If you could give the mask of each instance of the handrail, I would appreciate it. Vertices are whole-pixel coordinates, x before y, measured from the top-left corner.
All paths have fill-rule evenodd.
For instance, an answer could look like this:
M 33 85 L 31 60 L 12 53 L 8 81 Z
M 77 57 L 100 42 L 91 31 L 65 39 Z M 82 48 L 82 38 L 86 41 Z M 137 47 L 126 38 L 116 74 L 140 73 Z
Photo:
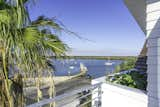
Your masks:
M 50 103 L 58 101 L 67 97 L 69 97 L 84 91 L 91 90 L 95 90 L 93 89 L 100 88 L 102 84 L 103 83 L 97 83 L 97 84 L 89 86 L 86 86 L 77 90 L 75 90 L 71 92 L 60 95 L 50 99 L 45 99 L 33 104 L 26 106 L 27 107 L 39 107 Z

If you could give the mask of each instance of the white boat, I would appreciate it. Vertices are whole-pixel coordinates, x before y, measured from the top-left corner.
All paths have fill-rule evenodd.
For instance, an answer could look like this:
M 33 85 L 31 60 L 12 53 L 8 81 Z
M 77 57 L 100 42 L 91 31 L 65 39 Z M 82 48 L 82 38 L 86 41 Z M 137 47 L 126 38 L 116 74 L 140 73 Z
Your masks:
M 74 66 L 70 66 L 69 69 L 74 69 L 75 67 Z
M 105 65 L 110 66 L 114 64 L 111 62 L 105 62 Z
M 106 66 L 110 66 L 113 65 L 113 62 L 112 62 L 108 59 L 107 63 L 106 61 L 105 64 Z

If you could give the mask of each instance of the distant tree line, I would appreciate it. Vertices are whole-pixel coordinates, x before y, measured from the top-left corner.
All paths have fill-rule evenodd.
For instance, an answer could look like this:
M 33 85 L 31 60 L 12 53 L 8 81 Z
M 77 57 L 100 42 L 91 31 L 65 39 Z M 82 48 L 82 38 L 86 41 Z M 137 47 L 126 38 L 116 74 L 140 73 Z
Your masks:
M 64 56 L 60 58 L 69 59 L 95 59 L 102 60 L 106 60 L 110 59 L 111 60 L 122 60 L 135 59 L 138 57 L 136 56 Z M 54 56 L 50 56 L 54 58 L 56 57 Z

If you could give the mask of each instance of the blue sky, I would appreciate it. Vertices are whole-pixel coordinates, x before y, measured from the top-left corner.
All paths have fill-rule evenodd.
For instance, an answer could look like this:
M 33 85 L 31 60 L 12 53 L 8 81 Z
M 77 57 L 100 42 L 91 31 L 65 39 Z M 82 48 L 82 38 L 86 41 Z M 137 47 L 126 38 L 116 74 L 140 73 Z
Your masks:
M 116 55 L 120 56 L 129 55 L 138 55 L 143 45 L 145 38 L 144 34 L 138 26 L 134 19 L 131 15 L 128 10 L 125 6 L 122 0 L 37 0 L 37 2 L 35 6 L 33 6 L 29 9 L 31 17 L 32 20 L 36 19 L 38 16 L 43 15 L 49 17 L 55 17 L 59 20 L 62 21 L 65 26 L 70 30 L 74 32 L 75 32 L 82 37 L 89 39 L 90 41 L 79 39 L 77 37 L 69 35 L 63 35 L 60 37 L 65 43 L 69 45 L 70 48 L 72 48 L 72 52 L 70 52 L 70 54 L 75 55 L 87 55 L 106 56 L 110 55 L 114 56 Z

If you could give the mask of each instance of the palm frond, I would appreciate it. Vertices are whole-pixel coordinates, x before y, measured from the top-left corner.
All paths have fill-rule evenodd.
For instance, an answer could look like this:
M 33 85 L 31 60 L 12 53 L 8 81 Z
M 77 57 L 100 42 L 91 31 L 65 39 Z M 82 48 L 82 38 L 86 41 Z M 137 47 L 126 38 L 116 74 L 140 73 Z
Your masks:
M 53 29 L 59 30 L 59 31 L 63 29 L 59 24 L 57 24 L 55 19 L 53 19 L 47 18 L 43 16 L 40 16 L 36 19 L 38 20 L 33 21 L 31 25 L 33 26 L 42 27 L 51 27 Z
M 5 81 L 6 81 L 5 86 L 6 92 L 7 90 L 6 99 L 8 100 L 9 104 L 8 106 L 12 107 L 11 106 L 12 101 L 10 99 L 11 94 L 10 92 L 11 88 L 9 84 L 8 75 L 9 71 L 8 66 L 12 66 L 17 68 L 19 73 L 29 72 L 43 72 L 46 67 L 47 69 L 48 63 L 47 54 L 52 53 L 56 56 L 64 56 L 66 51 L 69 49 L 67 45 L 61 41 L 56 33 L 51 31 L 56 31 L 60 32 L 65 31 L 64 26 L 60 24 L 54 19 L 47 18 L 42 16 L 40 17 L 36 20 L 32 22 L 30 21 L 29 16 L 26 5 L 31 0 L 0 0 L 0 57 L 2 61 L 2 76 Z M 14 67 L 13 70 L 15 71 Z
M 0 10 L 0 23 L 7 23 L 7 24 L 11 21 L 11 17 L 8 15 L 10 15 L 8 10 L 7 9 L 5 10 Z

